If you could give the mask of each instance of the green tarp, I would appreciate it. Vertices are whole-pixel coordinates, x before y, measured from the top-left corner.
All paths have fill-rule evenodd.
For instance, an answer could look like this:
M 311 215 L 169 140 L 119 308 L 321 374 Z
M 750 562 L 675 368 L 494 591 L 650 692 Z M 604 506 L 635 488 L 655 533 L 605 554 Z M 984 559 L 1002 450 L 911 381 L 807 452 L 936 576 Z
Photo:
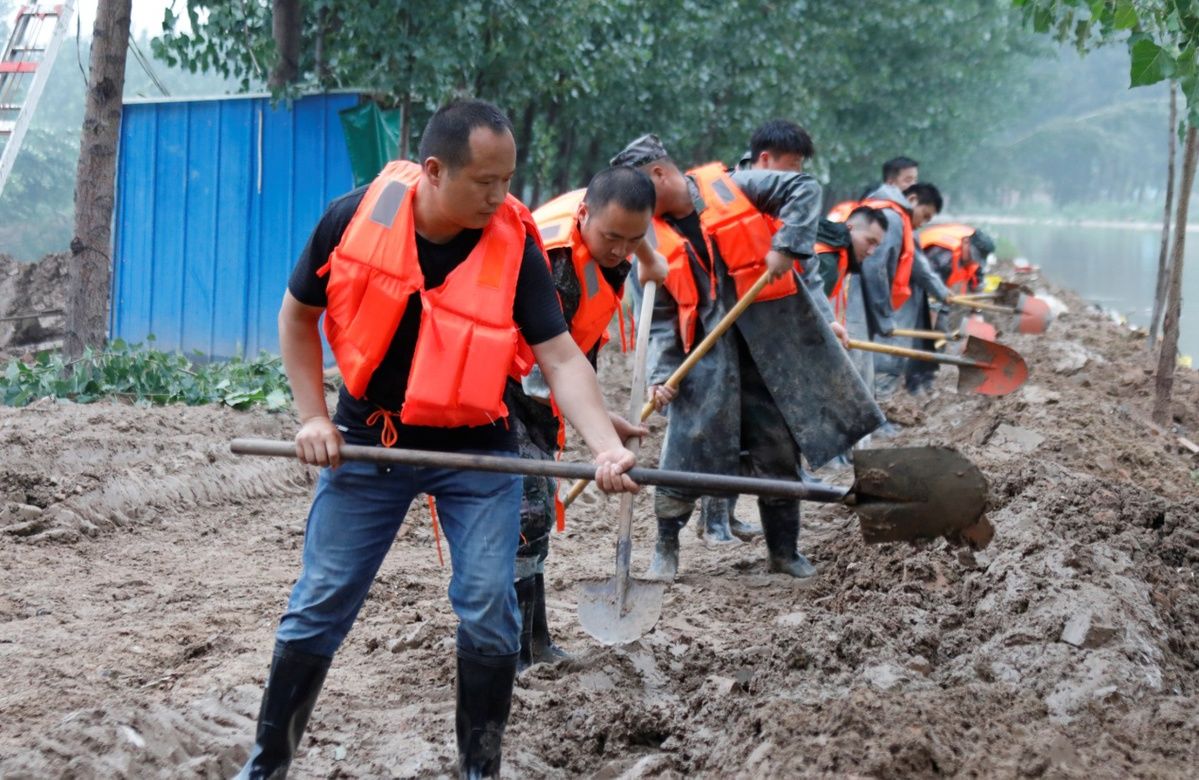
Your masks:
M 373 180 L 385 164 L 396 157 L 399 145 L 401 121 L 400 109 L 382 110 L 373 102 L 368 102 L 339 112 L 356 187 L 365 184 Z

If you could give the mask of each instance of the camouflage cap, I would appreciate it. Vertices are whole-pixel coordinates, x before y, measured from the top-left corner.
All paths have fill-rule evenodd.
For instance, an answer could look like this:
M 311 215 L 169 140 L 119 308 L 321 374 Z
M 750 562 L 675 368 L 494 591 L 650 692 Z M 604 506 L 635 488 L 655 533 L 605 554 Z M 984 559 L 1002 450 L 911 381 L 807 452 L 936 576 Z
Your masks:
M 609 161 L 612 167 L 622 166 L 639 167 L 658 160 L 668 158 L 668 153 L 658 137 L 653 133 L 643 135 L 631 142 L 620 152 Z
M 980 260 L 984 259 L 996 250 L 996 243 L 988 234 L 977 228 L 970 238 L 970 242 L 973 250 Z

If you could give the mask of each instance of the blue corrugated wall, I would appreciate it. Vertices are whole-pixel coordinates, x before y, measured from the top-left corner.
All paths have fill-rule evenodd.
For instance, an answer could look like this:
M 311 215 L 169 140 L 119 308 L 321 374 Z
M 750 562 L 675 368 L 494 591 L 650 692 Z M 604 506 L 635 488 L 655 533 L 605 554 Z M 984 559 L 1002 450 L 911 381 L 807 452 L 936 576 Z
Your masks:
M 276 316 L 290 270 L 328 201 L 353 188 L 352 174 L 337 112 L 358 102 L 352 93 L 308 96 L 273 110 L 267 98 L 134 103 L 124 106 L 118 166 L 114 272 L 110 328 L 112 336 L 139 343 L 153 333 L 160 349 L 200 352 L 213 358 L 278 350 Z

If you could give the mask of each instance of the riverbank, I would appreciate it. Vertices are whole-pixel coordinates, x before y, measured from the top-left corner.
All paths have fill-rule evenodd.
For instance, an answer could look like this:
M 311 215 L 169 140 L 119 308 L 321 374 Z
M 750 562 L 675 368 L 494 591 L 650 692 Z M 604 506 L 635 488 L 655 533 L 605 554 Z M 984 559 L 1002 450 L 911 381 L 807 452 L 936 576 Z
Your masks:
M 589 491 L 570 512 L 566 532 L 555 536 L 547 570 L 551 625 L 575 660 L 555 667 L 538 666 L 519 679 L 505 749 L 510 777 L 658 777 L 867 776 L 1188 777 L 1199 759 L 1199 461 L 1176 437 L 1199 440 L 1199 375 L 1179 371 L 1171 431 L 1147 424 L 1153 376 L 1143 337 L 1116 325 L 1073 293 L 1037 281 L 1070 307 L 1043 337 L 1019 335 L 1001 320 L 1002 340 L 1025 354 L 1032 372 L 1027 386 L 1003 399 L 956 395 L 954 370 L 941 371 L 932 396 L 887 405 L 901 433 L 874 446 L 942 444 L 957 447 L 986 473 L 995 541 L 982 552 L 931 544 L 867 547 L 845 508 L 806 504 L 802 548 L 822 570 L 811 584 L 766 572 L 762 542 L 710 549 L 685 531 L 680 579 L 668 590 L 659 626 L 639 642 L 620 648 L 600 648 L 581 632 L 574 615 L 578 581 L 610 574 L 617 502 Z M 289 436 L 291 416 L 207 407 L 138 408 L 116 403 L 78 405 L 42 401 L 29 408 L 0 410 L 0 507 L 0 777 L 231 776 L 248 748 L 275 625 L 297 571 L 313 473 L 289 462 L 234 459 L 226 445 L 233 435 Z M 453 774 L 453 621 L 426 509 L 415 506 L 325 687 L 291 775 L 295 777 L 445 777 Z M 654 540 L 650 490 L 636 497 L 633 570 L 644 571 Z M 600 367 L 613 408 L 626 405 L 630 356 L 609 349 Z M 656 462 L 665 420 L 655 416 L 643 459 Z M 737 512 L 756 521 L 753 502 L 742 498 Z M 850 474 L 829 471 L 822 477 L 843 484 Z M 584 458 L 573 434 L 568 459 Z

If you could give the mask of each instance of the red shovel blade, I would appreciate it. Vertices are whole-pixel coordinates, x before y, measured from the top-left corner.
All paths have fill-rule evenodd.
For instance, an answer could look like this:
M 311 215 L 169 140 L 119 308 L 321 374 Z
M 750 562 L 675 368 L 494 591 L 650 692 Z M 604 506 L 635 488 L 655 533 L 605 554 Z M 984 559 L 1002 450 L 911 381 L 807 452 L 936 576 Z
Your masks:
M 1000 396 L 1008 394 L 1019 388 L 1028 378 L 1028 368 L 1023 358 L 1014 350 L 1004 345 L 968 336 L 962 356 L 979 364 L 975 367 L 959 366 L 958 393 L 973 392 L 984 395 Z
M 1048 304 L 1043 300 L 1031 295 L 1021 295 L 1017 307 L 1020 313 L 1018 331 L 1027 334 L 1042 334 L 1046 331 L 1052 319 L 1052 314 Z
M 996 328 L 985 320 L 982 315 L 969 315 L 964 319 L 961 328 L 962 333 L 966 336 L 971 336 L 989 341 L 995 341 L 998 334 Z

